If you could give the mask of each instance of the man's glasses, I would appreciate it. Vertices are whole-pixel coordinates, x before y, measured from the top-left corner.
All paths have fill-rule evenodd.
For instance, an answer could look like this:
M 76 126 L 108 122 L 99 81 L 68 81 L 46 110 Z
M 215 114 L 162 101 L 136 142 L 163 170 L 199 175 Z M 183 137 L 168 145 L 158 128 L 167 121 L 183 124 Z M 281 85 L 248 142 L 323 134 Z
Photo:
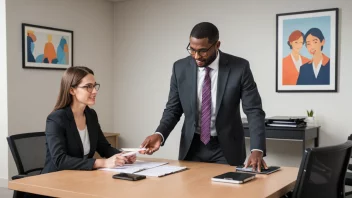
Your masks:
M 93 86 L 93 84 L 89 84 L 84 86 L 78 87 L 80 86 L 75 86 L 78 88 L 84 88 L 90 93 L 92 93 L 94 88 L 97 90 L 95 91 L 98 91 L 100 87 L 100 84 L 98 83 L 94 84 Z
M 202 56 L 206 56 L 208 52 L 217 42 L 217 40 L 215 43 L 211 45 L 208 49 L 204 49 L 194 50 L 194 49 L 190 47 L 190 42 L 187 47 L 188 48 L 186 48 L 189 53 L 189 54 L 194 55 L 197 53 L 198 53 L 198 55 Z

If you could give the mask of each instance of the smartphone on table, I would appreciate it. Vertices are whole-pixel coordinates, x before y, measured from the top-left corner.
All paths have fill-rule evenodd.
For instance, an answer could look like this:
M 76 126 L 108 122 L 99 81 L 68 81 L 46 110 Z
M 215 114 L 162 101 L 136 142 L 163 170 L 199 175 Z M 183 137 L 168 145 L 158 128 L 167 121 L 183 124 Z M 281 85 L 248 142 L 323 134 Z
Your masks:
M 112 176 L 115 179 L 119 179 L 132 181 L 136 181 L 141 180 L 146 178 L 146 176 L 142 175 L 135 174 L 125 173 L 119 173 Z

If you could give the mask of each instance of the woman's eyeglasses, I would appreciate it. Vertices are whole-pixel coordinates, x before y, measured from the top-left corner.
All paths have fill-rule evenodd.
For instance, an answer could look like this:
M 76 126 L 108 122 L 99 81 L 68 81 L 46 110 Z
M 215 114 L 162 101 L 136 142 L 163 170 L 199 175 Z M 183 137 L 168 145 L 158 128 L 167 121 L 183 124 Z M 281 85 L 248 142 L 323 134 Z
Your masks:
M 98 91 L 100 87 L 100 84 L 99 83 L 93 84 L 95 85 L 91 84 L 90 84 L 83 86 L 78 87 L 80 86 L 75 86 L 78 88 L 84 88 L 90 93 L 92 93 L 94 88 L 97 90 L 95 91 Z

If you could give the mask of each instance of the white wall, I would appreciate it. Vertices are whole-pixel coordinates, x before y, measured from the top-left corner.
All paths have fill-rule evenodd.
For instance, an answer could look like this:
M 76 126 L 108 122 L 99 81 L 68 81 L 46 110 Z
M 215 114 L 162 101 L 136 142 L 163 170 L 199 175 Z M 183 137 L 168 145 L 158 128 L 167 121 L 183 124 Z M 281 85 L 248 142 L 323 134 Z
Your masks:
M 92 0 L 8 0 L 6 5 L 7 13 L 8 79 L 9 100 L 8 104 L 9 116 L 9 135 L 28 132 L 40 131 L 44 131 L 46 118 L 53 108 L 55 104 L 59 89 L 60 80 L 63 73 L 63 70 L 42 70 L 22 69 L 21 23 L 27 23 L 64 29 L 74 30 L 74 65 L 84 65 L 92 68 L 95 72 L 96 80 L 101 83 L 101 89 L 98 95 L 97 104 L 94 108 L 97 110 L 103 131 L 112 131 L 113 127 L 113 93 L 112 77 L 113 65 L 113 3 L 108 1 Z M 9 158 L 10 176 L 17 174 L 17 170 L 13 161 L 12 155 L 9 153 Z M 1 87 L 5 86 L 1 76 Z M 1 106 L 5 103 L 0 102 Z
M 2 163 L 0 165 L 0 186 L 7 186 L 8 172 L 8 149 L 6 139 L 8 135 L 8 118 L 7 95 L 8 94 L 7 87 L 7 68 L 6 35 L 6 9 L 5 0 L 0 0 L 0 29 L 4 31 L 0 31 L 0 92 L 2 93 L 0 99 L 0 159 L 2 159 Z
M 210 21 L 217 25 L 220 31 L 221 48 L 224 52 L 243 57 L 249 60 L 263 101 L 263 106 L 267 116 L 282 115 L 305 115 L 305 109 L 314 109 L 321 126 L 321 146 L 344 142 L 352 131 L 350 127 L 350 117 L 352 94 L 348 87 L 352 82 L 350 75 L 352 71 L 350 52 L 352 29 L 348 21 L 352 18 L 352 1 L 340 0 L 322 0 L 318 2 L 314 0 L 298 0 L 294 2 L 286 0 L 244 0 L 232 1 L 224 0 L 214 1 L 210 0 L 176 1 L 154 0 L 133 0 L 119 3 L 115 3 L 115 19 L 114 82 L 115 86 L 114 97 L 115 106 L 114 111 L 114 130 L 121 133 L 122 146 L 139 146 L 146 136 L 154 132 L 159 122 L 168 95 L 172 64 L 178 59 L 188 55 L 185 49 L 188 42 L 189 33 L 195 24 L 202 21 Z M 276 14 L 280 13 L 329 8 L 340 7 L 339 52 L 339 93 L 275 93 L 275 86 Z M 302 148 L 301 142 L 267 141 L 268 155 L 266 159 L 268 163 L 287 166 L 299 166 Z M 160 157 L 176 159 L 178 155 L 178 147 L 182 120 L 176 127 L 163 148 L 153 155 Z

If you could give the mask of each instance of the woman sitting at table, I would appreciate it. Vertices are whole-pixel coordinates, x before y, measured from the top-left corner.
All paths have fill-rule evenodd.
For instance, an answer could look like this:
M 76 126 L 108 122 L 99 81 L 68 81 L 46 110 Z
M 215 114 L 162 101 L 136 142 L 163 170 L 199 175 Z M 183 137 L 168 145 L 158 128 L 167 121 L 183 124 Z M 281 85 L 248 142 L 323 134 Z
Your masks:
M 98 121 L 97 113 L 89 107 L 95 104 L 96 96 L 100 86 L 95 80 L 93 71 L 86 67 L 70 67 L 65 72 L 61 80 L 60 92 L 53 112 L 47 117 L 46 126 L 46 145 L 47 151 L 45 165 L 42 174 L 52 172 L 63 170 L 91 170 L 99 168 L 111 168 L 124 165 L 126 163 L 134 163 L 136 160 L 136 155 L 124 157 L 120 151 L 110 145 L 104 136 Z M 93 156 L 96 151 L 105 159 L 94 159 Z

